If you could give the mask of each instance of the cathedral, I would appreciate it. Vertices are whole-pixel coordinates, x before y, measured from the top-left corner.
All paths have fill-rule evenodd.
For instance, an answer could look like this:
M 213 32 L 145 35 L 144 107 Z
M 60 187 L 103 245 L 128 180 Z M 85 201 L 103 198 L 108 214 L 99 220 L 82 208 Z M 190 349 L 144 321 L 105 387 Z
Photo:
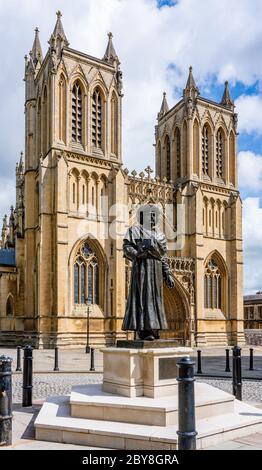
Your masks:
M 25 149 L 16 168 L 16 200 L 9 217 L 4 217 L 0 245 L 0 346 L 31 344 L 38 348 L 77 347 L 86 344 L 88 334 L 92 346 L 113 345 L 117 339 L 126 338 L 126 332 L 121 330 L 130 278 L 130 264 L 123 256 L 123 235 L 134 220 L 137 205 L 152 202 L 162 208 L 164 230 L 176 233 L 176 240 L 168 239 L 168 261 L 175 283 L 175 289 L 164 288 L 164 301 L 169 330 L 162 333 L 162 337 L 177 338 L 182 344 L 196 346 L 240 344 L 244 342 L 243 307 L 242 205 L 237 183 L 237 116 L 227 82 L 220 103 L 201 97 L 190 66 L 188 79 L 181 100 L 169 109 L 165 92 L 155 128 L 155 178 L 149 165 L 139 174 L 124 167 L 122 160 L 122 72 L 110 32 L 104 58 L 97 58 L 71 48 L 62 25 L 61 13 L 57 12 L 56 24 L 50 39 L 47 53 L 43 57 L 38 28 L 29 55 L 25 57 Z M 172 223 L 166 221 L 165 212 L 167 206 L 172 214 Z

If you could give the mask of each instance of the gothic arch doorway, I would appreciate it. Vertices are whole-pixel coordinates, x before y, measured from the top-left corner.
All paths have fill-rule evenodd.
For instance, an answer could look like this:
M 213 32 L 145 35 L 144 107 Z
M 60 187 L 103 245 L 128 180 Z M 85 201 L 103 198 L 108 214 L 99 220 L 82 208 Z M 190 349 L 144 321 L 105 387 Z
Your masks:
M 187 341 L 190 341 L 189 316 L 189 308 L 184 294 L 180 292 L 179 288 L 177 286 L 177 280 L 176 285 L 172 290 L 164 286 L 164 304 L 166 316 L 168 324 L 168 331 L 161 331 L 161 338 L 168 339 L 176 339 L 180 340 L 182 344 L 186 344 Z

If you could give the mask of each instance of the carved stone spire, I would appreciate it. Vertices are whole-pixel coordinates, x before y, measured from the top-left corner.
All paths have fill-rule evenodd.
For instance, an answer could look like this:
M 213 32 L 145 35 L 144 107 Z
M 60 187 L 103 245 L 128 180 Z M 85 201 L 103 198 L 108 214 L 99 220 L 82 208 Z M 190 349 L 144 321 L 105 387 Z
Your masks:
M 158 120 L 162 118 L 169 110 L 169 108 L 166 97 L 166 92 L 163 92 L 163 97 L 161 106 L 160 111 L 158 114 Z
M 104 55 L 103 60 L 112 64 L 113 64 L 116 62 L 118 64 L 120 63 L 114 47 L 112 39 L 113 37 L 113 35 L 110 31 L 108 34 L 108 42 L 106 50 Z
M 226 81 L 225 84 L 224 92 L 222 98 L 222 99 L 220 104 L 230 109 L 234 109 L 234 102 L 232 98 L 231 98 L 228 81 Z
M 199 90 L 196 84 L 193 74 L 193 69 L 191 65 L 189 68 L 189 73 L 187 83 L 183 93 L 185 98 L 190 97 L 191 99 L 195 99 L 198 95 L 199 97 Z
M 53 33 L 51 37 L 51 40 L 53 36 L 54 37 L 56 41 L 58 41 L 57 40 L 61 42 L 67 47 L 69 46 L 69 43 L 65 34 L 61 19 L 62 15 L 61 11 L 57 11 L 56 16 L 57 14 L 57 19 Z
M 35 36 L 32 49 L 32 59 L 35 66 L 36 67 L 38 63 L 41 65 L 43 60 L 42 50 L 40 41 L 39 36 L 39 30 L 36 26 L 35 32 Z
M 187 83 L 185 88 L 183 92 L 183 97 L 185 102 L 186 108 L 186 114 L 189 119 L 193 118 L 192 117 L 194 108 L 195 108 L 196 100 L 200 93 L 198 88 L 196 85 L 195 79 L 194 79 L 192 66 L 190 66 L 189 69 L 189 73 Z

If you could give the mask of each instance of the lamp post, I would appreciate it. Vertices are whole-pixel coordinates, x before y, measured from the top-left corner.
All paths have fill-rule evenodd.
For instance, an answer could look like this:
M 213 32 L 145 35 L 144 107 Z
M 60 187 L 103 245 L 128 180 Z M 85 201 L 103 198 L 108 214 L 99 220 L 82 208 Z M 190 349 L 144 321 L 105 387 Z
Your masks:
M 87 320 L 86 337 L 86 354 L 90 353 L 89 336 L 89 326 L 90 310 L 90 303 L 88 299 L 89 298 L 86 298 L 87 314 Z

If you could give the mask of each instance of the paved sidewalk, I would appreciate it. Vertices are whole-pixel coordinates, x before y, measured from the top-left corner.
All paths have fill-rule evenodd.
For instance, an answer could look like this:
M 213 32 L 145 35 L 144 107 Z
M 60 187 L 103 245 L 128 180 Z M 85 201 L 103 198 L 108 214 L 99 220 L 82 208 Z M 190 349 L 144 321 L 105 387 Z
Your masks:
M 13 417 L 13 427 L 12 438 L 13 442 L 11 446 L 0 447 L 0 451 L 3 450 L 71 450 L 96 449 L 98 448 L 91 447 L 68 444 L 54 443 L 53 442 L 37 441 L 34 438 L 35 434 L 34 427 L 34 422 L 41 407 L 42 401 L 32 407 L 26 408 L 22 408 L 19 406 L 14 406 Z
M 85 347 L 82 348 L 65 350 L 59 348 L 59 368 L 61 373 L 89 372 L 90 364 L 90 354 L 85 354 Z M 203 374 L 212 375 L 219 375 L 225 377 L 231 377 L 233 372 L 225 373 L 225 348 L 210 348 L 201 348 L 202 356 L 202 370 Z M 243 378 L 262 378 L 262 347 L 257 345 L 254 349 L 254 371 L 249 371 L 249 347 L 242 348 L 242 354 Z M 36 348 L 33 352 L 33 369 L 35 373 L 57 373 L 53 371 L 54 365 L 54 350 L 50 349 L 40 350 Z M 16 368 L 16 348 L 6 348 L 0 347 L 0 355 L 4 354 L 13 358 L 13 362 L 12 366 L 14 373 Z M 95 367 L 97 373 L 103 371 L 103 355 L 100 351 L 101 347 L 95 350 Z M 230 347 L 230 367 L 232 372 L 232 355 Z M 196 357 L 198 348 L 194 348 L 192 356 Z M 23 351 L 21 351 L 21 357 L 23 360 Z
M 85 346 L 81 349 L 59 349 L 58 356 L 59 372 L 54 372 L 54 350 L 50 349 L 35 349 L 33 352 L 33 367 L 34 373 L 66 373 L 89 372 L 90 364 L 90 354 L 85 354 Z M 13 358 L 12 369 L 15 373 L 16 365 L 16 361 L 17 353 L 16 348 L 6 348 L 0 347 L 0 355 L 4 354 Z M 95 366 L 96 372 L 102 371 L 103 367 L 103 356 L 99 349 L 95 349 Z M 21 364 L 23 367 L 23 352 L 21 349 Z M 21 371 L 16 373 L 21 374 Z
M 13 419 L 13 446 L 1 447 L 0 450 L 75 450 L 79 449 L 80 450 L 86 449 L 103 450 L 93 447 L 81 446 L 69 444 L 51 443 L 43 441 L 36 441 L 34 438 L 34 422 L 41 407 L 41 402 L 35 403 L 33 407 L 26 408 L 22 408 L 19 406 L 14 406 Z M 262 450 L 262 433 L 256 433 L 248 436 L 239 438 L 234 440 L 230 440 L 211 447 L 205 450 Z

